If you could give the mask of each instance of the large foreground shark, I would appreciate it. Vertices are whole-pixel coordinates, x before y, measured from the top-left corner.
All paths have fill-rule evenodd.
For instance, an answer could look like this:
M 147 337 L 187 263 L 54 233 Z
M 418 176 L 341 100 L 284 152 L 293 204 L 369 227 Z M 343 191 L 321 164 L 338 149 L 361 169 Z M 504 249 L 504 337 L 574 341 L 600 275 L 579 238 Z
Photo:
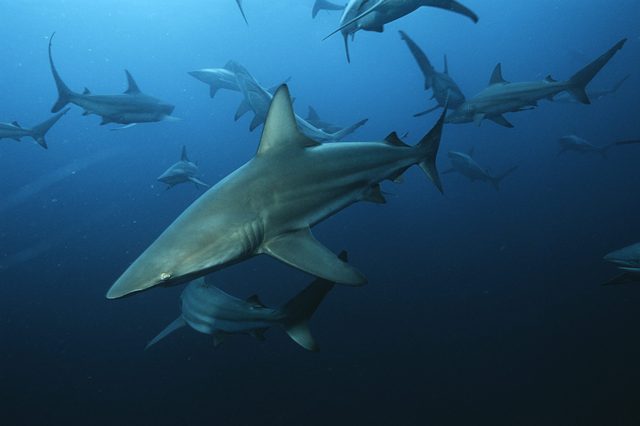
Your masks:
M 51 50 L 54 33 L 50 37 L 48 50 L 51 69 L 58 91 L 58 99 L 52 108 L 52 112 L 57 112 L 70 102 L 84 109 L 83 115 L 95 114 L 103 118 L 101 124 L 116 123 L 131 125 L 138 123 L 155 122 L 174 119 L 171 115 L 175 107 L 158 99 L 142 93 L 130 73 L 125 69 L 125 73 L 128 81 L 128 88 L 123 94 L 111 95 L 94 95 L 86 87 L 82 94 L 71 91 L 61 78 L 54 64 Z
M 385 202 L 379 186 L 382 181 L 398 179 L 411 165 L 419 165 L 438 188 L 442 189 L 436 166 L 436 158 L 444 122 L 444 113 L 431 131 L 416 146 L 408 146 L 393 133 L 382 142 L 362 142 L 320 143 L 305 136 L 298 128 L 287 86 L 283 84 L 274 95 L 255 157 L 212 187 L 181 214 L 129 267 L 107 292 L 107 297 L 112 299 L 160 285 L 169 285 L 187 282 L 216 270 L 260 254 L 267 254 L 303 271 L 339 284 L 360 285 L 366 282 L 365 276 L 353 267 L 342 261 L 313 237 L 311 227 L 358 201 Z
M 491 184 L 495 190 L 499 190 L 501 181 L 518 169 L 518 166 L 514 166 L 499 175 L 492 175 L 489 171 L 482 168 L 473 158 L 473 149 L 467 154 L 454 151 L 449 151 L 448 155 L 451 162 L 452 168 L 443 172 L 442 174 L 456 172 L 461 174 L 472 181 L 483 181 Z
M 265 121 L 273 96 L 269 90 L 263 88 L 257 81 L 244 67 L 237 63 L 234 63 L 232 68 L 235 73 L 240 88 L 244 96 L 245 103 L 241 104 L 236 115 L 236 119 L 240 118 L 238 114 L 246 112 L 241 109 L 244 105 L 254 112 L 254 117 L 250 125 L 250 132 L 259 126 Z M 340 129 L 332 133 L 326 131 L 315 126 L 306 120 L 295 114 L 296 121 L 301 132 L 308 137 L 316 141 L 324 142 L 331 141 L 338 141 L 342 139 L 355 131 L 366 123 L 368 119 L 361 120 L 348 127 Z
M 262 340 L 266 331 L 273 326 L 281 326 L 294 341 L 307 350 L 317 351 L 318 347 L 309 330 L 308 321 L 324 298 L 335 284 L 323 279 L 316 279 L 303 290 L 280 308 L 268 308 L 260 300 L 257 295 L 251 296 L 245 300 L 240 299 L 226 293 L 209 282 L 209 277 L 198 279 L 187 285 L 181 295 L 181 315 L 171 323 L 148 344 L 147 349 L 174 331 L 187 325 L 199 332 L 213 336 L 215 346 L 219 345 L 227 336 L 238 334 L 247 334 Z M 347 255 L 343 250 L 338 257 L 343 261 L 347 262 Z
M 425 111 L 415 114 L 416 117 L 424 115 L 446 105 L 455 110 L 464 103 L 465 97 L 461 90 L 455 81 L 451 78 L 449 74 L 447 57 L 444 58 L 444 71 L 440 72 L 436 71 L 428 59 L 426 55 L 414 41 L 404 32 L 400 31 L 401 38 L 405 41 L 408 47 L 418 64 L 425 78 L 424 89 L 427 90 L 432 89 L 432 99 L 436 99 L 437 105 Z
M 601 146 L 597 146 L 578 136 L 574 135 L 568 135 L 560 138 L 558 141 L 560 148 L 558 155 L 562 154 L 568 151 L 571 151 L 581 153 L 595 153 L 599 154 L 604 158 L 606 158 L 608 150 L 614 146 L 616 146 L 616 142 L 611 143 Z
M 634 283 L 640 283 L 640 243 L 637 243 L 612 252 L 606 255 L 603 259 L 617 265 L 619 269 L 623 271 L 621 274 L 607 281 L 604 285 L 608 285 Z
M 589 104 L 590 100 L 586 92 L 586 87 L 597 74 L 625 44 L 627 39 L 623 39 L 594 61 L 573 75 L 568 81 L 556 81 L 550 75 L 541 81 L 521 82 L 512 83 L 507 81 L 503 78 L 501 64 L 496 65 L 489 82 L 489 86 L 472 98 L 468 99 L 447 117 L 447 123 L 465 123 L 474 122 L 479 125 L 486 119 L 493 121 L 502 126 L 510 128 L 514 126 L 503 116 L 504 113 L 521 111 L 535 108 L 540 100 L 546 99 L 551 100 L 559 93 L 567 91 L 581 103 Z
M 350 0 L 346 6 L 345 10 L 341 18 L 339 27 L 335 31 L 328 35 L 325 39 L 338 32 L 342 32 L 346 53 L 347 61 L 350 62 L 350 57 L 348 45 L 348 39 L 349 35 L 353 38 L 356 32 L 362 30 L 367 31 L 384 32 L 384 25 L 411 13 L 421 7 L 425 6 L 443 9 L 467 16 L 475 22 L 478 22 L 478 17 L 475 13 L 458 2 L 454 0 Z
M 199 170 L 198 166 L 189 160 L 187 153 L 186 146 L 183 146 L 181 155 L 181 159 L 170 167 L 161 175 L 156 179 L 159 181 L 167 184 L 169 189 L 178 184 L 185 183 L 192 183 L 196 185 L 196 187 L 207 188 L 211 186 L 209 185 L 198 178 Z
M 68 112 L 69 108 L 67 108 L 60 112 L 59 112 L 52 117 L 39 124 L 38 124 L 31 128 L 22 127 L 17 121 L 10 123 L 4 123 L 0 122 L 0 139 L 7 138 L 20 141 L 22 137 L 31 137 L 43 148 L 47 149 L 48 147 L 45 137 L 46 134 L 49 130 L 62 116 Z

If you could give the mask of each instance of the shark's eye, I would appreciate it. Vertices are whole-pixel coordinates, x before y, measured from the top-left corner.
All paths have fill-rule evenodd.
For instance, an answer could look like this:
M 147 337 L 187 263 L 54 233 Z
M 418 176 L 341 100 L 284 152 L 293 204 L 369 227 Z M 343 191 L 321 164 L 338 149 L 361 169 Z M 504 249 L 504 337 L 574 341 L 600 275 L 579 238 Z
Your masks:
M 160 274 L 160 279 L 161 281 L 165 281 L 171 278 L 172 275 L 170 273 L 164 272 Z

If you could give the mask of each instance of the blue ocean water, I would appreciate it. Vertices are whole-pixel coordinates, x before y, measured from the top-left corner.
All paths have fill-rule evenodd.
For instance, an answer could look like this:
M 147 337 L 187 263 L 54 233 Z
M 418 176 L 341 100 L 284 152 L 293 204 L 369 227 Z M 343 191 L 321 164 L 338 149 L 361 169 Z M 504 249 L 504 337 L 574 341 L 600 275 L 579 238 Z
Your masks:
M 33 125 L 48 118 L 57 95 L 47 59 L 48 38 L 55 30 L 54 57 L 63 80 L 77 92 L 86 86 L 96 93 L 119 93 L 127 87 L 123 69 L 129 69 L 143 91 L 174 104 L 178 122 L 151 123 L 116 132 L 74 106 L 48 134 L 48 151 L 29 141 L 0 140 L 0 338 L 0 423 L 10 425 L 60 424 L 275 425 L 640 425 L 639 286 L 601 287 L 616 269 L 601 260 L 608 251 L 639 241 L 640 145 L 614 147 L 605 160 L 597 155 L 558 155 L 557 138 L 573 133 L 597 144 L 639 138 L 640 9 L 636 0 L 544 0 L 530 2 L 463 0 L 481 18 L 478 24 L 445 11 L 423 8 L 386 26 L 384 33 L 359 32 L 351 46 L 352 63 L 347 65 L 340 35 L 321 41 L 338 24 L 340 13 L 322 12 L 311 20 L 312 1 L 245 0 L 246 26 L 234 1 L 29 0 L 3 3 L 0 121 Z M 397 31 L 407 31 L 441 71 L 447 53 L 451 74 L 468 97 L 485 88 L 494 65 L 501 61 L 506 79 L 517 81 L 542 79 L 548 74 L 563 80 L 625 36 L 629 41 L 589 86 L 606 89 L 626 74 L 632 75 L 619 92 L 586 106 L 542 101 L 536 110 L 507 115 L 516 128 L 510 130 L 491 123 L 446 126 L 438 162 L 441 171 L 450 167 L 446 151 L 475 149 L 475 160 L 497 172 L 518 164 L 519 169 L 504 181 L 500 191 L 454 174 L 444 175 L 445 196 L 440 195 L 419 169 L 409 169 L 402 184 L 384 183 L 388 204 L 357 203 L 314 228 L 315 236 L 334 251 L 349 249 L 350 259 L 370 280 L 363 288 L 336 287 L 315 313 L 311 326 L 321 352 L 305 352 L 278 329 L 269 330 L 265 343 L 240 335 L 215 348 L 210 337 L 185 328 L 146 352 L 143 346 L 177 315 L 181 287 L 156 289 L 120 300 L 107 300 L 103 295 L 129 264 L 202 192 L 188 184 L 168 190 L 155 178 L 178 159 L 183 144 L 199 164 L 203 179 L 213 184 L 253 157 L 261 131 L 248 132 L 250 118 L 232 119 L 242 95 L 222 90 L 212 100 L 205 85 L 186 74 L 194 69 L 221 67 L 230 59 L 240 62 L 266 87 L 289 78 L 297 112 L 304 117 L 308 105 L 315 107 L 324 119 L 346 125 L 366 116 L 368 123 L 347 140 L 379 140 L 395 129 L 414 144 L 435 124 L 437 112 L 418 119 L 411 116 L 431 104 L 420 71 Z M 310 277 L 267 257 L 258 257 L 215 273 L 221 288 L 241 298 L 257 292 L 267 305 L 278 306 L 311 281 Z

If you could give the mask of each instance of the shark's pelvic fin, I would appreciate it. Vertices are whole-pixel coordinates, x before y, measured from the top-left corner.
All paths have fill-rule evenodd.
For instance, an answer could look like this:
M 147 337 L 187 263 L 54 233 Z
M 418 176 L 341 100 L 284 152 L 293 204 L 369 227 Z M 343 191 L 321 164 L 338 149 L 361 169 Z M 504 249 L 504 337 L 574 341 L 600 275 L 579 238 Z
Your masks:
M 145 350 L 147 349 L 173 332 L 187 325 L 182 316 L 180 316 L 170 324 L 155 337 L 146 345 Z
M 509 122 L 503 115 L 493 115 L 491 116 L 486 116 L 485 118 L 501 126 L 508 128 L 512 128 L 515 126 Z
M 128 70 L 125 70 L 125 72 L 127 79 L 128 86 L 126 91 L 123 93 L 128 94 L 136 94 L 141 93 L 141 92 L 137 84 L 132 76 Z
M 318 143 L 310 139 L 301 133 L 298 128 L 293 110 L 289 91 L 287 85 L 281 85 L 273 97 L 265 122 L 258 150 L 256 155 L 263 155 L 273 151 L 284 149 L 299 149 L 319 145 Z
M 264 243 L 260 251 L 268 254 L 290 265 L 310 274 L 338 283 L 348 285 L 363 285 L 366 281 L 366 277 L 355 268 L 342 261 L 333 253 L 315 239 L 308 227 L 300 230 L 280 235 Z

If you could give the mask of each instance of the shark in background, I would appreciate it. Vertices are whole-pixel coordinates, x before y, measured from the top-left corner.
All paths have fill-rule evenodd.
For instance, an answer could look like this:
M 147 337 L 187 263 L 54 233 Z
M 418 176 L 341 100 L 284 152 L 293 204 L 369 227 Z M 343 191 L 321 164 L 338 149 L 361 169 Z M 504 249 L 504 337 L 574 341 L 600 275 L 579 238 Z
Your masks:
M 399 31 L 401 37 L 406 43 L 410 51 L 414 57 L 425 78 L 424 89 L 427 90 L 432 89 L 432 99 L 436 100 L 437 104 L 433 107 L 413 115 L 416 117 L 422 116 L 438 109 L 438 108 L 444 108 L 447 104 L 450 109 L 455 109 L 461 106 L 465 101 L 465 96 L 458 85 L 449 75 L 448 63 L 446 54 L 444 58 L 444 72 L 439 72 L 434 69 L 425 53 L 420 48 L 405 32 Z
M 315 18 L 320 10 L 333 11 L 344 10 L 346 5 L 339 5 L 331 2 L 327 0 L 315 0 L 312 10 L 312 18 Z
M 587 153 L 596 153 L 600 155 L 604 158 L 607 158 L 607 154 L 610 149 L 618 144 L 617 142 L 610 143 L 601 146 L 597 146 L 574 134 L 561 137 L 558 141 L 560 148 L 558 155 L 568 152 Z
M 603 259 L 618 266 L 622 273 L 604 283 L 604 285 L 611 285 L 635 283 L 640 283 L 640 242 L 609 253 Z
M 193 183 L 199 188 L 207 188 L 211 186 L 204 182 L 197 177 L 199 174 L 199 169 L 197 165 L 189 160 L 187 153 L 186 146 L 183 146 L 180 160 L 171 166 L 161 175 L 156 179 L 168 185 L 167 189 L 171 189 L 173 186 L 184 183 Z
M 308 113 L 305 119 L 306 121 L 315 127 L 320 129 L 328 133 L 334 133 L 340 131 L 342 127 L 326 121 L 322 120 L 317 112 L 314 107 L 308 105 Z
M 505 178 L 510 175 L 518 169 L 518 166 L 514 166 L 508 169 L 504 172 L 498 175 L 492 175 L 489 170 L 483 168 L 477 163 L 473 157 L 474 150 L 472 148 L 467 154 L 455 151 L 449 151 L 448 156 L 451 162 L 452 168 L 441 173 L 446 174 L 456 172 L 466 177 L 473 182 L 478 181 L 486 182 L 492 185 L 496 191 L 500 191 L 500 184 L 503 180 Z
M 69 111 L 69 107 L 56 114 L 52 117 L 31 128 L 23 127 L 16 121 L 9 123 L 4 123 L 0 122 L 0 139 L 7 138 L 19 141 L 24 137 L 30 137 L 36 141 L 42 148 L 47 149 L 48 147 L 45 137 L 47 133 L 56 122 L 65 114 Z
M 326 39 L 340 31 L 343 36 L 347 62 L 350 62 L 350 56 L 348 42 L 349 35 L 354 40 L 355 33 L 361 30 L 366 31 L 383 32 L 385 25 L 411 13 L 421 7 L 432 7 L 446 10 L 466 16 L 474 22 L 478 23 L 478 16 L 472 11 L 455 0 L 349 0 L 341 17 L 339 27 L 325 38 Z
M 519 82 L 509 82 L 503 78 L 501 63 L 497 64 L 490 78 L 489 86 L 473 97 L 467 100 L 447 117 L 447 123 L 468 123 L 473 122 L 479 125 L 486 119 L 508 128 L 514 127 L 502 114 L 512 112 L 518 112 L 535 108 L 541 99 L 553 100 L 556 95 L 566 91 L 583 104 L 589 104 L 590 100 L 586 92 L 586 87 L 599 72 L 625 44 L 626 38 L 617 43 L 606 52 L 565 81 L 557 81 L 550 76 L 541 81 Z
M 597 101 L 609 96 L 616 94 L 622 86 L 631 75 L 627 75 L 616 82 L 611 88 L 607 89 L 591 90 L 587 89 L 586 92 L 588 97 L 590 101 Z M 563 92 L 554 97 L 554 102 L 567 103 L 580 103 L 577 99 L 566 92 Z
M 233 63 L 233 69 L 236 74 L 238 84 L 242 91 L 246 104 L 240 104 L 248 106 L 249 110 L 253 111 L 254 116 L 250 124 L 250 131 L 254 130 L 265 122 L 266 118 L 273 96 L 269 91 L 262 87 L 252 75 L 244 67 L 237 63 Z M 341 140 L 355 131 L 366 123 L 368 119 L 361 120 L 348 127 L 337 130 L 333 133 L 329 133 L 321 128 L 316 127 L 306 120 L 295 114 L 296 122 L 301 132 L 311 139 L 321 142 L 333 141 L 337 141 Z M 236 121 L 239 117 L 239 113 L 247 112 L 239 108 L 236 114 Z
M 74 104 L 84 109 L 83 115 L 95 114 L 102 118 L 101 125 L 112 123 L 124 124 L 128 127 L 140 123 L 177 120 L 171 115 L 175 107 L 158 99 L 142 93 L 137 84 L 129 72 L 125 70 L 129 88 L 122 94 L 112 95 L 94 95 L 86 87 L 82 93 L 74 92 L 63 82 L 54 64 L 52 56 L 52 42 L 55 32 L 50 36 L 48 49 L 50 66 L 58 92 L 58 99 L 52 108 L 52 112 L 57 112 L 70 103 Z
M 260 254 L 266 254 L 300 270 L 335 283 L 347 285 L 362 285 L 367 281 L 365 276 L 316 240 L 311 231 L 312 227 L 356 202 L 367 201 L 380 204 L 386 202 L 380 187 L 382 181 L 398 179 L 410 166 L 418 165 L 441 192 L 442 188 L 436 165 L 446 110 L 431 131 L 414 146 L 408 146 L 393 132 L 382 142 L 362 142 L 318 143 L 301 132 L 294 114 L 288 88 L 284 85 L 276 91 L 271 103 L 256 156 L 216 184 L 195 201 L 132 263 L 107 292 L 107 298 L 114 299 L 160 285 L 164 286 L 181 284 Z
M 221 290 L 212 283 L 211 276 L 195 280 L 187 285 L 181 295 L 181 315 L 147 344 L 147 349 L 174 331 L 187 325 L 199 332 L 213 336 L 215 347 L 219 346 L 228 336 L 242 334 L 249 335 L 264 341 L 264 333 L 273 326 L 280 326 L 297 343 L 305 349 L 316 352 L 319 348 L 310 331 L 308 323 L 311 317 L 325 297 L 335 285 L 331 282 L 323 279 L 316 279 L 298 294 L 279 308 L 269 308 L 262 303 L 256 294 L 244 300 L 233 296 Z M 338 256 L 342 261 L 347 262 L 347 253 L 343 251 Z

